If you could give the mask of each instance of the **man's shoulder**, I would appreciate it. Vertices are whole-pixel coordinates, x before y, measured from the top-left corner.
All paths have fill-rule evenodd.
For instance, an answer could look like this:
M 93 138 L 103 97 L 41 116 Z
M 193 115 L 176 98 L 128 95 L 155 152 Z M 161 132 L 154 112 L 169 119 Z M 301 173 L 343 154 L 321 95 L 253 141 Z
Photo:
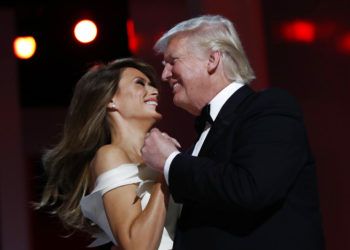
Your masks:
M 300 112 L 300 108 L 296 99 L 296 98 L 287 91 L 280 88 L 273 87 L 258 91 L 257 91 L 254 97 L 254 99 L 246 110 L 247 112 L 251 112 L 268 111 L 266 110 L 275 111 L 291 111 L 299 113 Z
M 260 91 L 257 92 L 257 94 L 261 101 L 265 100 L 266 101 L 271 101 L 290 102 L 296 102 L 295 97 L 288 92 L 287 90 L 280 88 L 275 87 L 271 87 L 271 88 L 264 89 Z
M 295 97 L 286 90 L 279 88 L 275 87 L 271 87 L 257 92 L 256 97 L 256 102 L 260 104 L 266 103 L 266 105 L 282 104 L 287 105 L 293 105 L 291 106 L 297 105 L 297 101 Z

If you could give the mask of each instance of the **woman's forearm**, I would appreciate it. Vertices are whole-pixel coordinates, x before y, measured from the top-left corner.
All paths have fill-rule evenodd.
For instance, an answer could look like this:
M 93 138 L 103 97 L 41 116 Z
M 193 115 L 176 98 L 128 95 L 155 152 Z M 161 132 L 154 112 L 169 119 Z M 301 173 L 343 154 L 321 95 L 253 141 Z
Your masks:
M 131 226 L 130 231 L 130 242 L 131 249 L 157 249 L 163 232 L 165 219 L 166 215 L 166 205 L 168 201 L 167 193 L 166 188 L 164 184 L 158 182 L 153 185 L 153 191 L 149 201 L 146 207 L 134 221 Z

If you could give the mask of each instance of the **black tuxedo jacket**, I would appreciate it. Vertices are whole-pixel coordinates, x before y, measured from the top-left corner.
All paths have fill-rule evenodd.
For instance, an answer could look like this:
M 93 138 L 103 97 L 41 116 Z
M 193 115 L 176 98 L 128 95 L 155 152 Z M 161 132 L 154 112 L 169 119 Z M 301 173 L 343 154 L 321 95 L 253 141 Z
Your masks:
M 293 98 L 282 90 L 272 89 L 256 93 L 246 85 L 234 93 L 222 107 L 203 145 L 198 157 L 194 157 L 189 154 L 181 153 L 175 157 L 170 167 L 169 178 L 169 188 L 175 201 L 183 204 L 182 214 L 178 222 L 174 245 L 174 249 L 265 250 L 316 250 L 324 249 L 324 244 L 314 162 L 309 149 L 301 112 Z

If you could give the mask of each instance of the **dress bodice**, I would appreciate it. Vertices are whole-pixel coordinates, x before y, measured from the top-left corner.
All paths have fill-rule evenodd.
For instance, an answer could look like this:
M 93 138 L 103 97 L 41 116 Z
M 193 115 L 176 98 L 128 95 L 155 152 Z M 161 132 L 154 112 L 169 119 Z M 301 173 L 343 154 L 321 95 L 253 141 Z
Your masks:
M 156 179 L 157 173 L 149 168 L 135 164 L 124 164 L 103 173 L 96 179 L 95 186 L 91 193 L 82 198 L 80 204 L 82 212 L 84 216 L 99 226 L 101 232 L 95 235 L 96 240 L 89 245 L 91 248 L 111 242 L 118 245 L 114 237 L 108 222 L 103 203 L 102 197 L 107 192 L 118 187 L 130 184 L 138 184 L 137 195 L 141 200 L 142 211 L 146 206 L 151 196 L 151 184 Z M 172 249 L 176 221 L 178 217 L 180 208 L 170 197 L 168 207 L 165 223 L 159 248 L 159 250 L 167 250 Z

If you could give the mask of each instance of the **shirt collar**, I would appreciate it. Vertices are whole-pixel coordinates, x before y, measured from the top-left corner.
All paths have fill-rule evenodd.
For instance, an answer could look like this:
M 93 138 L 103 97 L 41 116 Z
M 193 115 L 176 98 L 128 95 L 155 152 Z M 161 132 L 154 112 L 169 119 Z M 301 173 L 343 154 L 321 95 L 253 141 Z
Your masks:
M 218 114 L 222 107 L 229 98 L 232 95 L 240 88 L 245 84 L 237 82 L 232 82 L 218 93 L 209 103 L 210 105 L 210 115 L 212 118 L 214 122 Z

